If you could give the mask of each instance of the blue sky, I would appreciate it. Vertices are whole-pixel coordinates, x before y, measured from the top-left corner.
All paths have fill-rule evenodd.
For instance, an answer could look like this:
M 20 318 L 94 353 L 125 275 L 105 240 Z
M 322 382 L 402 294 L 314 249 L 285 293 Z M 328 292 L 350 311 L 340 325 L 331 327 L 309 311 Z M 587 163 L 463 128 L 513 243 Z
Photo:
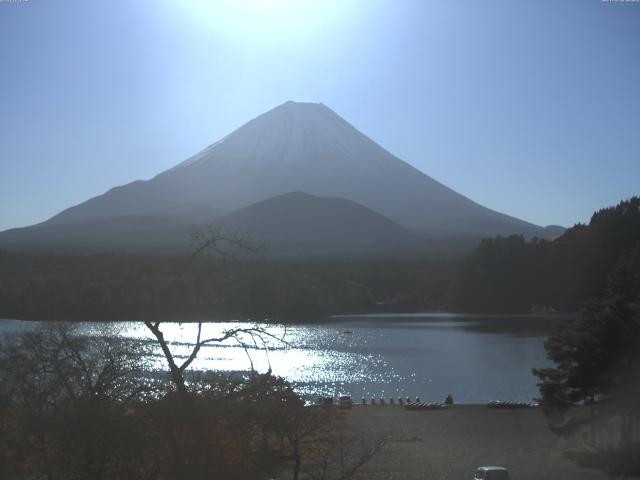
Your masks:
M 44 1 L 0 2 L 0 230 L 34 223 L 120 184 L 151 177 L 190 156 L 259 114 L 289 99 L 324 103 L 388 150 L 441 182 L 484 205 L 535 223 L 568 225 L 587 220 L 593 211 L 640 192 L 640 3 L 593 0 L 481 1 L 230 0 Z

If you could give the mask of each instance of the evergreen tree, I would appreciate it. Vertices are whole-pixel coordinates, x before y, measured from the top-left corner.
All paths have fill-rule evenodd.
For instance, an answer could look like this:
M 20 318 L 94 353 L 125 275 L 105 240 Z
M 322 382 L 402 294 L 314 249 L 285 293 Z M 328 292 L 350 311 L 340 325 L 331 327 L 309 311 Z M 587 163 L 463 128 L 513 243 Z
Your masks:
M 624 478 L 640 469 L 640 243 L 632 253 L 621 258 L 609 278 L 608 285 L 601 297 L 586 303 L 577 321 L 556 331 L 545 344 L 547 355 L 556 365 L 551 368 L 533 370 L 540 379 L 541 404 L 548 417 L 551 429 L 559 434 L 567 436 L 582 431 L 588 435 L 591 451 L 572 452 L 570 456 L 582 465 L 606 471 L 612 478 Z
M 588 225 L 576 225 L 554 240 L 525 239 L 519 236 L 483 240 L 472 254 L 462 262 L 453 281 L 452 292 L 453 309 L 459 311 L 512 313 L 535 311 L 544 306 L 543 310 L 576 311 L 583 302 L 599 294 L 605 287 L 607 275 L 620 259 L 628 255 L 640 241 L 640 197 L 634 197 L 615 206 L 594 213 Z

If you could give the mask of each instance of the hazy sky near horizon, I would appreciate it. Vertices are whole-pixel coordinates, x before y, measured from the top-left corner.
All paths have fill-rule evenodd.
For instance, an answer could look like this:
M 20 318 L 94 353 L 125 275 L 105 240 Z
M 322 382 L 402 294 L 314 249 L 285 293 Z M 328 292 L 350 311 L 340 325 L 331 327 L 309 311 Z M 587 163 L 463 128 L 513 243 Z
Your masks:
M 485 206 L 541 225 L 586 222 L 593 211 L 640 193 L 640 3 L 593 0 L 459 0 L 455 1 L 297 0 L 154 0 L 66 1 L 0 1 L 0 230 L 39 222 L 72 205 L 136 179 L 147 179 L 178 163 L 262 113 L 287 100 L 323 102 L 386 149 L 441 182 Z

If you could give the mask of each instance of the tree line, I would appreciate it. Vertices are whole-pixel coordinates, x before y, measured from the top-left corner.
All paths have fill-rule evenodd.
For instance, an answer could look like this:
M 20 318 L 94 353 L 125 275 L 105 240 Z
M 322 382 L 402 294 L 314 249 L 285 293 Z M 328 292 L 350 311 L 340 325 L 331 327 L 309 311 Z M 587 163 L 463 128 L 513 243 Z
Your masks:
M 26 255 L 7 253 L 0 255 L 0 318 L 51 320 L 181 320 L 228 318 L 276 319 L 280 321 L 303 321 L 337 313 L 356 313 L 376 311 L 412 311 L 446 309 L 448 287 L 453 265 L 449 260 L 424 259 L 420 260 L 394 259 L 300 259 L 240 258 L 230 261 L 216 257 L 201 256 L 188 263 L 188 258 L 179 256 L 95 255 Z
M 401 312 L 444 310 L 483 313 L 576 312 L 582 303 L 602 291 L 607 276 L 620 258 L 635 248 L 640 241 L 640 199 L 636 197 L 596 212 L 587 225 L 578 224 L 554 240 L 531 239 L 515 236 L 485 239 L 466 257 L 448 257 L 341 259 L 280 259 L 254 255 L 229 261 L 219 256 L 199 256 L 211 235 L 202 237 L 195 256 L 91 255 L 28 255 L 0 252 L 0 317 L 48 320 L 130 320 L 222 318 L 226 317 L 304 321 L 336 313 Z M 233 247 L 243 246 L 241 240 L 230 236 Z
M 500 237 L 482 240 L 474 252 L 460 263 L 452 280 L 451 297 L 451 308 L 457 311 L 505 313 L 521 313 L 535 311 L 553 311 L 576 312 L 583 302 L 597 295 L 604 289 L 607 276 L 612 272 L 617 262 L 640 245 L 640 197 L 634 197 L 615 206 L 595 212 L 587 225 L 578 224 L 554 240 L 533 239 L 527 240 L 520 236 Z

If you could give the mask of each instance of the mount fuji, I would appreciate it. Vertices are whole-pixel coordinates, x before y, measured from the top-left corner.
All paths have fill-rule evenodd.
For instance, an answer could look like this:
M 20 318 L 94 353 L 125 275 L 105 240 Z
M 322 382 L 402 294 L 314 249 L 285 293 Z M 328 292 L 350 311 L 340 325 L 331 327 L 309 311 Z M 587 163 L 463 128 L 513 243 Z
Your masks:
M 321 220 L 324 227 L 332 229 L 332 216 L 327 213 L 338 206 L 334 199 L 343 199 L 362 208 L 346 209 L 356 215 L 366 210 L 368 219 L 376 224 L 369 229 L 360 219 L 363 237 L 388 227 L 390 235 L 380 235 L 387 239 L 402 232 L 421 235 L 425 238 L 472 237 L 518 234 L 529 236 L 548 237 L 557 233 L 556 229 L 547 229 L 489 209 L 454 191 L 396 157 L 359 131 L 325 105 L 289 101 L 257 117 L 192 157 L 146 181 L 137 181 L 118 187 L 63 211 L 39 225 L 0 232 L 0 246 L 40 246 L 97 247 L 96 240 L 86 230 L 101 225 L 100 246 L 116 249 L 127 244 L 128 235 L 142 249 L 147 238 L 154 240 L 146 245 L 174 246 L 180 243 L 181 233 L 188 224 L 218 219 L 224 228 L 224 217 L 243 208 L 242 218 L 258 218 L 245 210 L 266 200 L 293 192 L 303 192 L 314 197 L 314 208 L 308 212 L 313 218 L 320 202 L 326 201 L 326 213 Z M 282 217 L 274 220 L 281 230 L 298 237 L 304 233 L 295 230 L 308 228 L 292 218 L 287 224 L 285 207 L 279 213 L 271 207 L 269 214 Z M 300 201 L 299 194 L 282 197 L 292 202 Z M 261 216 L 261 229 L 269 220 Z M 343 215 L 337 225 L 347 221 Z M 250 223 L 242 227 L 252 230 Z M 273 205 L 284 204 L 282 199 Z

